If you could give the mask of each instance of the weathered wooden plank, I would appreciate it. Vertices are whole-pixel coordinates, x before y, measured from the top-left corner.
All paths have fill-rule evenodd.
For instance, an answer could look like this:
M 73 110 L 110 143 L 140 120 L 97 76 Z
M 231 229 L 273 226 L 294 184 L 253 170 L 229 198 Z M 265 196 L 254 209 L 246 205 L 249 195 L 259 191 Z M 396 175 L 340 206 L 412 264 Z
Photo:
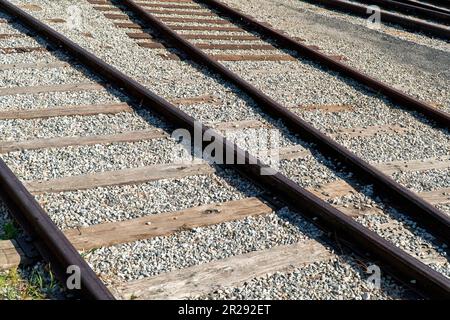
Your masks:
M 251 151 L 256 157 L 260 158 L 264 158 L 270 155 L 274 156 L 277 155 L 279 160 L 290 160 L 307 157 L 307 156 L 311 155 L 311 152 L 299 146 L 290 146 L 286 147 L 267 149 L 263 148 L 252 150 Z
M 307 189 L 319 197 L 323 199 L 328 199 L 340 197 L 347 195 L 351 193 L 358 193 L 358 191 L 350 185 L 350 184 L 343 180 L 336 180 L 336 181 L 313 188 Z M 450 203 L 450 188 L 444 188 L 433 191 L 423 192 L 418 193 L 419 196 L 430 203 L 435 205 L 438 204 L 446 204 Z
M 94 9 L 98 11 L 107 12 L 121 12 L 121 9 L 116 7 L 106 6 L 95 6 Z
M 49 49 L 44 47 L 8 47 L 4 48 L 0 48 L 0 53 L 5 54 L 25 53 L 38 52 L 42 52 L 49 51 Z
M 186 39 L 191 40 L 222 40 L 251 41 L 259 41 L 261 40 L 257 37 L 252 35 L 237 35 L 217 34 L 182 34 L 181 36 Z
M 276 50 L 276 48 L 271 45 L 259 44 L 225 44 L 203 43 L 197 43 L 194 45 L 200 49 L 213 50 Z M 171 46 L 169 45 L 164 45 L 160 43 L 154 42 L 139 42 L 138 45 L 142 47 L 153 49 L 161 49 L 166 48 Z
M 172 30 L 193 31 L 212 31 L 233 32 L 245 32 L 243 29 L 236 27 L 212 26 L 196 26 L 182 25 L 178 25 L 168 24 L 167 26 L 171 28 Z
M 443 157 L 431 158 L 427 159 L 407 161 L 395 161 L 387 163 L 379 164 L 375 164 L 375 166 L 386 174 L 391 174 L 397 172 L 423 171 L 435 169 L 443 169 L 450 168 L 450 156 L 445 156 Z
M 280 160 L 289 160 L 307 157 L 307 156 L 312 155 L 310 151 L 298 146 L 290 146 L 292 147 L 287 147 L 279 148 L 277 151 L 279 155 Z
M 221 287 L 230 287 L 238 285 L 255 278 L 271 273 L 320 261 L 325 261 L 331 258 L 332 254 L 325 247 L 313 240 L 308 240 L 297 244 L 281 246 L 232 257 L 162 274 L 155 276 L 125 283 L 114 288 L 114 292 L 121 298 L 128 299 L 132 297 L 138 299 L 183 299 L 211 292 Z
M 115 22 L 114 25 L 120 28 L 137 29 L 141 29 L 143 28 L 139 25 L 131 22 Z
M 182 37 L 186 39 L 201 40 L 237 40 L 256 41 L 260 39 L 256 37 L 251 35 L 240 35 L 206 34 L 183 34 Z M 126 34 L 133 39 L 154 39 L 150 34 L 143 32 L 130 32 Z
M 191 0 L 157 0 L 153 2 L 164 3 L 190 3 L 194 4 L 195 3 Z
M 187 18 L 167 17 L 158 17 L 158 19 L 164 22 L 169 22 L 188 23 L 209 24 L 231 25 L 231 22 L 225 20 L 213 19 L 209 19 L 191 18 Z
M 182 3 L 183 6 L 184 4 L 187 8 L 197 8 L 204 9 L 195 3 L 190 0 L 171 0 L 165 1 L 161 0 L 159 1 L 155 1 L 158 3 L 152 3 L 140 1 L 136 1 L 136 5 L 137 4 L 144 7 L 166 7 L 170 8 L 173 6 L 182 6 L 177 3 Z M 112 5 L 113 3 L 109 0 L 87 0 L 88 3 L 98 5 Z M 192 5 L 188 7 L 187 4 L 191 4 Z
M 105 88 L 97 83 L 92 83 L 88 82 L 86 83 L 63 84 L 57 85 L 44 85 L 38 86 L 18 87 L 4 88 L 0 88 L 0 96 L 14 95 L 23 94 L 34 94 L 50 92 L 67 92 L 78 91 L 97 90 L 101 90 Z
M 427 192 L 422 192 L 418 194 L 425 200 L 435 205 L 438 204 L 444 205 L 442 204 L 450 204 L 450 188 L 443 188 L 445 189 L 441 189 Z
M 286 55 L 281 54 L 279 55 L 252 55 L 254 54 L 248 55 L 244 55 L 240 54 L 234 55 L 229 55 L 215 54 L 210 56 L 219 61 L 293 61 L 297 60 L 295 58 L 291 56 L 286 54 Z
M 312 187 L 307 189 L 319 197 L 323 199 L 328 198 L 330 199 L 344 196 L 351 193 L 358 193 L 350 184 L 343 180 L 338 180 L 316 187 Z
M 316 187 L 307 188 L 307 190 L 311 192 L 320 198 L 325 201 L 335 198 L 341 197 L 347 195 L 351 193 L 357 193 L 356 189 L 355 189 L 349 184 L 345 181 L 341 180 L 338 180 L 333 182 Z M 380 215 L 384 212 L 379 208 L 357 207 L 345 206 L 341 205 L 337 205 L 336 208 L 348 216 L 354 218 L 366 215 L 370 215 L 375 216 Z
M 114 114 L 124 112 L 131 112 L 132 108 L 126 103 L 119 103 L 115 104 L 93 105 L 68 106 L 64 107 L 27 110 L 14 110 L 0 111 L 0 120 L 11 119 L 30 119 L 45 118 L 65 116 L 87 116 L 101 114 Z
M 150 34 L 142 32 L 130 32 L 125 34 L 129 37 L 133 39 L 153 39 L 153 38 Z
M 42 139 L 35 139 L 23 141 L 0 141 L 0 153 L 4 153 L 23 150 L 31 150 L 49 148 L 60 148 L 70 146 L 77 146 L 101 144 L 107 144 L 125 142 L 136 142 L 146 140 L 162 138 L 168 136 L 162 130 L 156 129 L 151 129 L 147 130 L 135 131 L 117 134 L 70 137 L 61 137 Z
M 0 271 L 2 271 L 18 267 L 19 265 L 27 262 L 28 260 L 21 249 L 17 245 L 17 243 L 13 240 L 2 240 L 0 243 Z
M 114 171 L 110 171 L 79 176 L 67 177 L 49 180 L 33 181 L 25 182 L 25 185 L 30 192 L 34 194 L 49 193 L 56 193 L 61 192 L 82 190 L 103 187 L 132 184 L 144 183 L 157 180 L 166 179 L 178 179 L 189 176 L 210 174 L 214 172 L 213 168 L 206 164 L 189 163 L 187 164 L 162 164 Z
M 35 63 L 24 63 L 4 64 L 0 64 L 0 71 L 8 70 L 15 69 L 13 70 L 22 69 L 43 69 L 60 68 L 69 67 L 70 65 L 69 63 L 60 61 L 56 61 L 58 62 L 53 62 L 47 63 L 49 62 Z
M 205 95 L 194 97 L 181 98 L 175 99 L 171 99 L 170 102 L 178 106 L 183 105 L 191 105 L 209 103 L 213 103 L 217 101 L 217 99 L 213 96 L 209 94 Z
M 155 49 L 163 49 L 167 47 L 162 44 L 163 43 L 151 42 L 139 42 L 138 45 L 144 48 Z
M 74 246 L 79 250 L 84 251 L 117 244 L 136 241 L 161 236 L 166 236 L 183 230 L 187 230 L 198 227 L 207 226 L 242 219 L 246 217 L 267 214 L 273 212 L 271 208 L 256 198 L 245 198 L 247 199 L 214 204 L 210 204 L 178 211 L 176 212 L 153 215 L 135 219 L 117 222 L 101 224 L 83 228 L 67 230 L 65 234 Z
M 217 130 L 238 130 L 242 129 L 259 128 L 267 127 L 269 125 L 267 125 L 260 121 L 256 120 L 244 120 L 242 121 L 225 122 L 215 123 L 208 123 L 206 124 L 211 126 Z
M 53 23 L 65 23 L 66 21 L 65 19 L 59 18 L 50 18 L 48 19 L 44 19 L 48 22 Z
M 129 17 L 125 14 L 113 14 L 105 13 L 104 15 L 107 19 L 116 20 L 129 20 Z
M 167 10 L 157 9 L 159 10 L 153 9 L 146 9 L 146 11 L 152 14 L 162 14 L 181 15 L 200 16 L 217 17 L 217 15 L 211 12 L 200 11 L 182 10 Z
M 0 34 L 0 40 L 8 39 L 19 38 L 24 38 L 25 36 L 24 34 L 18 33 L 7 33 L 5 34 Z
M 143 7 L 156 8 L 161 8 L 176 9 L 180 9 L 199 10 L 204 10 L 204 8 L 203 8 L 192 2 L 191 1 L 191 5 L 184 4 L 180 5 L 181 4 L 167 3 L 161 3 L 155 4 L 157 3 L 136 2 Z
M 87 2 L 91 3 L 89 4 L 101 5 L 108 4 L 108 5 L 112 4 L 111 1 L 105 0 L 87 0 Z
M 405 134 L 408 130 L 407 128 L 396 125 L 382 125 L 380 126 L 357 127 L 349 128 L 343 128 L 334 130 L 330 135 L 333 137 L 339 136 L 362 137 L 368 137 L 377 135 L 382 134 Z
M 354 110 L 354 106 L 350 105 L 340 104 L 316 104 L 312 105 L 301 105 L 293 107 L 294 108 L 303 111 L 316 111 L 316 110 L 324 112 L 335 112 L 352 111 Z
M 24 9 L 28 11 L 41 11 L 42 9 L 43 8 L 35 4 L 20 4 L 19 7 Z
M 196 43 L 195 46 L 201 49 L 218 50 L 277 50 L 276 48 L 271 45 L 265 44 L 214 44 L 200 43 Z

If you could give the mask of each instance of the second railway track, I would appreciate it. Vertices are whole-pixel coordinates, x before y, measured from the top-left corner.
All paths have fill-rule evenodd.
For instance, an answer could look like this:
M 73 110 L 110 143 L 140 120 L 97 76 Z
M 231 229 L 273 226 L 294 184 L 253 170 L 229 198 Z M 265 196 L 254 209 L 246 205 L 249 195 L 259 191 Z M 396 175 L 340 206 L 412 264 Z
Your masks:
M 307 274 L 320 266 L 330 271 L 330 279 L 337 276 L 340 268 L 358 284 L 353 290 L 360 293 L 367 289 L 355 271 L 355 257 L 342 254 L 340 259 L 317 243 L 320 232 L 272 198 L 280 191 L 272 188 L 286 183 L 260 177 L 261 188 L 227 170 L 205 164 L 177 165 L 169 162 L 176 142 L 167 138 L 170 130 L 189 123 L 187 115 L 171 110 L 171 122 L 166 122 L 154 116 L 146 107 L 156 103 L 156 109 L 165 114 L 166 103 L 143 99 L 143 107 L 129 99 L 143 94 L 131 85 L 113 78 L 113 83 L 125 88 L 122 93 L 111 88 L 104 92 L 105 81 L 94 77 L 107 75 L 108 71 L 97 71 L 87 79 L 83 73 L 91 74 L 89 70 L 78 71 L 69 66 L 73 58 L 59 52 L 62 61 L 53 57 L 39 58 L 32 64 L 21 58 L 31 46 L 21 52 L 20 48 L 2 69 L 5 74 L 11 69 L 9 83 L 21 83 L 18 87 L 6 85 L 1 94 L 23 104 L 22 110 L 3 110 L 0 115 L 10 140 L 2 143 L 3 157 L 39 201 L 77 249 L 83 251 L 102 248 L 86 255 L 88 260 L 120 297 L 152 298 L 221 295 L 213 292 L 218 282 L 223 290 L 251 280 L 256 292 L 263 292 L 269 284 L 253 279 L 292 266 L 297 267 L 293 275 Z M 222 93 L 230 84 L 216 83 L 209 73 L 200 74 L 191 66 L 175 61 L 156 58 L 166 62 L 168 68 L 181 67 L 190 75 L 182 80 L 184 86 L 197 86 L 191 83 L 201 81 L 206 91 L 196 96 L 171 97 L 171 102 L 219 130 L 241 130 L 241 139 L 269 129 L 281 129 L 281 172 L 291 179 L 382 236 L 424 263 L 405 257 L 380 262 L 382 268 L 401 278 L 411 274 L 411 265 L 416 264 L 424 278 L 407 280 L 410 286 L 443 295 L 448 294 L 446 246 L 432 236 L 435 231 L 420 229 L 408 215 L 408 210 L 394 209 L 376 190 L 331 158 L 324 157 L 315 146 L 301 139 L 234 90 Z M 418 121 L 409 115 L 401 115 L 408 118 L 409 126 L 377 126 L 349 127 L 329 133 L 334 137 L 361 138 L 379 136 L 378 131 L 385 130 L 386 134 L 397 136 L 415 126 L 427 127 L 436 141 L 437 155 L 432 159 L 401 160 L 378 162 L 378 168 L 387 173 L 428 170 L 448 168 L 448 154 L 440 152 L 439 143 L 448 144 L 446 131 Z M 291 209 L 300 209 L 344 241 L 346 227 L 326 220 L 327 213 L 335 211 L 324 203 L 294 193 L 276 196 L 289 204 Z M 420 195 L 445 209 L 446 191 L 437 189 Z M 316 100 L 309 110 L 327 109 L 348 112 L 353 106 L 317 104 Z M 25 95 L 39 95 L 52 108 L 33 108 Z M 363 251 L 371 247 L 363 235 L 356 232 L 353 245 Z M 187 285 L 194 275 L 213 271 L 212 279 L 198 279 L 194 287 Z M 49 74 L 49 84 L 42 75 L 35 79 L 28 74 L 38 67 Z M 98 105 L 76 106 L 83 99 L 99 101 Z M 434 287 L 423 287 L 428 275 L 434 275 Z M 275 56 L 284 58 L 294 65 L 299 62 L 282 52 Z M 229 266 L 235 271 L 227 277 L 219 270 Z M 396 285 L 387 284 L 387 294 L 395 295 Z M 394 245 L 381 241 L 374 253 L 384 245 L 395 251 Z M 237 142 L 246 148 L 253 144 L 242 139 Z M 63 99 L 69 92 L 73 92 L 72 103 Z M 142 57 L 151 53 L 141 44 Z M 184 25 L 187 30 L 198 29 L 194 21 L 191 27 Z M 166 87 L 159 85 L 154 89 L 164 93 Z M 307 260 L 298 260 L 304 251 Z M 403 258 L 411 264 L 401 266 Z M 172 58 L 173 51 L 162 55 Z M 256 178 L 252 168 L 249 178 Z M 242 34 L 247 40 L 255 36 Z M 166 50 L 155 45 L 153 50 Z M 418 175 L 418 183 L 426 183 Z M 260 242 L 252 242 L 264 234 Z M 266 281 L 282 281 L 274 277 Z M 271 292 L 275 297 L 283 292 Z M 293 286 L 288 280 L 284 285 Z M 58 69 L 56 78 L 52 73 Z M 442 273 L 433 271 L 424 264 Z

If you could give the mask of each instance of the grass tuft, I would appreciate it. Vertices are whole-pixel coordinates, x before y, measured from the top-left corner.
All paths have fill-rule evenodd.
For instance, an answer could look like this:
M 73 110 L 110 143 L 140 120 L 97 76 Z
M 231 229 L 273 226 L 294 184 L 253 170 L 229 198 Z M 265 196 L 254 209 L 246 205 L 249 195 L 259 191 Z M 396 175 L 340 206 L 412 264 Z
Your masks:
M 15 223 L 9 222 L 3 226 L 3 232 L 0 236 L 0 240 L 7 240 L 16 238 L 19 234 L 19 231 L 14 224 Z

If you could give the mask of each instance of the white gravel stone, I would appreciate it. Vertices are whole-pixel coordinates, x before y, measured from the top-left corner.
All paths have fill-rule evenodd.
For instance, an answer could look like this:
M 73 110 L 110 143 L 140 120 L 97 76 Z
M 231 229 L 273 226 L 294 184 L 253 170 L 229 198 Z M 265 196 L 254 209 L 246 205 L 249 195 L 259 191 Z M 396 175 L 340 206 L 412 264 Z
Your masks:
M 439 189 L 450 188 L 450 169 L 445 169 L 439 170 L 433 169 L 433 170 L 406 172 L 398 172 L 393 174 L 392 176 L 394 179 L 408 188 L 416 192 L 424 192 L 437 190 Z
M 133 143 L 118 143 L 107 145 L 100 145 L 76 147 L 70 147 L 54 149 L 46 149 L 12 152 L 2 157 L 17 176 L 25 180 L 36 180 L 51 179 L 63 177 L 81 175 L 100 172 L 147 166 L 154 164 L 169 163 L 173 161 L 173 152 L 176 148 L 176 142 L 166 139 L 160 139 Z
M 299 104 L 338 103 L 355 105 L 358 111 L 335 114 L 310 113 L 298 112 L 302 117 L 326 133 L 336 129 L 336 125 L 347 127 L 402 123 L 418 131 L 426 128 L 428 134 L 432 132 L 431 138 L 421 138 L 416 133 L 411 139 L 420 141 L 415 143 L 399 138 L 392 139 L 392 143 L 398 143 L 396 156 L 400 157 L 401 152 L 407 153 L 413 146 L 426 146 L 437 155 L 448 154 L 448 133 L 440 131 L 420 122 L 408 112 L 394 108 L 388 103 L 350 81 L 346 81 L 305 61 L 293 62 L 253 62 L 225 63 L 276 99 L 291 107 Z M 182 107 L 190 114 L 196 116 L 203 114 L 202 120 L 214 122 L 249 119 L 263 119 L 275 126 L 279 126 L 278 120 L 269 117 L 254 106 L 252 101 L 245 97 L 236 97 L 240 93 L 231 86 L 203 70 L 195 70 L 189 62 L 163 60 L 156 51 L 141 48 L 123 32 L 113 29 L 113 22 L 104 18 L 101 12 L 94 11 L 91 5 L 84 1 L 76 1 L 83 11 L 83 22 L 80 30 L 69 29 L 66 25 L 54 25 L 58 30 L 124 72 L 145 83 L 153 91 L 167 98 L 195 96 L 213 92 L 221 101 L 220 108 L 206 103 L 206 108 L 196 107 Z M 134 186 L 124 186 L 37 196 L 59 227 L 70 228 L 139 217 L 146 214 L 162 213 L 207 203 L 234 200 L 257 194 L 258 190 L 240 178 L 226 179 L 222 172 L 218 175 L 186 178 L 172 181 L 165 180 Z M 197 231 L 183 232 L 172 237 L 160 238 L 97 250 L 90 258 L 96 269 L 107 278 L 113 274 L 120 279 L 132 279 L 241 253 L 235 248 L 257 248 L 258 242 L 250 241 L 247 235 L 267 237 L 261 242 L 271 246 L 302 238 L 301 232 L 263 231 L 275 228 L 275 223 L 250 224 L 247 220 L 233 223 L 233 228 L 242 231 L 230 239 L 230 246 L 224 250 L 221 246 L 223 239 L 222 225 L 206 228 L 199 245 L 192 243 L 192 235 Z M 70 128 L 71 133 L 115 132 L 127 128 L 145 128 L 144 121 L 128 115 L 111 117 L 93 117 L 86 120 L 74 118 L 73 124 L 68 120 L 30 123 L 4 122 L 7 130 L 5 136 L 17 138 L 27 136 L 41 137 L 60 134 Z M 346 174 L 321 157 L 282 163 L 282 171 L 304 186 L 333 181 L 338 176 L 349 178 L 352 174 Z M 329 285 L 342 293 L 343 297 L 361 297 L 366 291 L 360 286 L 355 273 L 349 272 L 349 283 L 340 283 L 335 276 L 324 275 L 325 281 L 317 281 L 317 296 L 322 297 L 335 297 L 337 293 L 329 290 Z M 47 9 L 32 14 L 42 18 L 67 17 L 66 9 L 73 1 L 58 1 L 41 0 L 36 3 Z M 414 226 L 409 250 L 414 253 L 429 238 L 429 234 Z M 436 82 L 437 90 L 430 91 L 438 103 L 448 101 L 448 94 L 445 89 L 448 80 Z M 370 194 L 367 201 L 356 196 L 346 200 L 349 205 L 362 204 L 372 201 L 377 195 Z M 284 132 L 283 141 L 284 145 L 303 144 L 300 140 Z M 192 258 L 185 254 L 177 255 L 174 248 L 179 248 L 181 243 L 189 244 L 181 249 L 195 252 Z M 259 287 L 255 296 L 265 296 L 264 290 L 274 290 L 283 284 Z M 353 145 L 354 152 L 363 152 L 366 141 L 360 141 Z M 383 147 L 384 139 L 370 141 L 371 148 Z M 367 217 L 368 221 L 378 227 L 377 217 Z M 429 250 L 440 251 L 440 247 L 432 243 Z M 220 251 L 208 251 L 211 245 L 219 246 Z M 392 232 L 383 230 L 383 236 L 390 239 Z M 332 264 L 327 264 L 323 269 L 337 270 Z M 414 158 L 423 154 L 418 151 L 408 156 Z M 83 36 L 86 31 L 95 36 L 91 39 Z M 404 70 L 399 68 L 394 71 L 399 77 Z M 392 242 L 405 241 L 400 238 L 392 238 Z M 22 133 L 14 132 L 19 124 Z M 100 163 L 94 170 L 101 169 L 104 164 Z M 39 133 L 31 129 L 40 126 Z M 104 118 L 111 120 L 106 126 Z M 373 157 L 374 162 L 381 159 Z M 269 238 L 272 233 L 276 239 Z M 50 155 L 46 161 L 52 161 Z M 163 263 L 160 257 L 166 258 Z
M 277 245 L 292 244 L 309 238 L 307 232 L 313 232 L 316 236 L 321 233 L 309 223 L 297 221 L 292 224 L 280 215 L 271 214 L 259 217 L 250 217 L 237 221 L 224 223 L 208 227 L 196 228 L 192 230 L 179 232 L 169 237 L 160 237 L 96 250 L 86 255 L 87 260 L 105 279 L 126 280 L 138 279 L 170 271 L 204 263 L 254 251 L 268 249 Z
M 1 97 L 0 102 L 0 106 L 1 110 L 15 110 L 20 109 L 25 110 L 42 109 L 46 108 L 70 106 L 81 105 L 110 104 L 122 102 L 120 95 L 114 96 L 106 90 L 96 90 L 92 91 L 57 92 L 39 93 L 41 94 L 32 94 L 10 95 Z
M 374 287 L 367 282 L 368 274 L 349 257 L 341 256 L 329 262 L 318 262 L 299 268 L 292 268 L 286 271 L 281 271 L 251 280 L 238 287 L 222 287 L 206 295 L 192 298 L 204 299 L 251 300 L 257 299 L 274 300 L 285 300 L 289 299 L 300 300 L 374 300 L 406 299 L 411 298 L 410 293 L 405 290 L 389 276 L 382 274 L 381 283 L 381 290 Z
M 153 127 L 143 119 L 132 113 L 120 113 L 115 115 L 109 115 L 83 116 L 63 117 L 43 119 L 21 120 L 16 119 L 12 120 L 0 120 L 0 125 L 2 128 L 0 138 L 5 141 L 26 140 L 40 138 L 48 138 L 66 136 L 82 136 L 119 133 L 134 130 L 139 130 L 150 129 Z
M 36 69 L 21 69 L 17 70 L 13 69 L 2 71 L 0 71 L 0 86 L 3 88 L 22 87 L 46 85 L 53 85 L 77 83 L 94 83 L 98 81 L 98 79 L 91 79 L 87 77 L 79 71 L 71 67 L 67 68 L 58 68 Z
M 72 228 L 91 225 L 105 222 L 120 221 L 140 217 L 146 215 L 176 211 L 205 204 L 235 200 L 258 195 L 261 191 L 233 173 L 222 173 L 218 175 L 202 175 L 173 180 L 162 180 L 136 185 L 119 186 L 95 189 L 76 192 L 68 192 L 56 194 L 45 194 L 37 196 L 38 200 L 58 226 L 62 228 Z
M 247 1 L 231 0 L 224 0 L 225 3 L 254 17 L 260 21 L 270 23 L 274 28 L 283 30 L 292 37 L 299 37 L 305 40 L 304 44 L 320 46 L 324 53 L 342 55 L 348 59 L 346 63 L 423 100 L 431 102 L 439 102 L 445 110 L 450 111 L 449 83 L 449 73 L 439 66 L 447 64 L 450 45 L 444 41 L 432 38 L 415 33 L 403 32 L 401 28 L 388 26 L 383 24 L 381 29 L 375 30 L 368 29 L 366 19 L 330 10 L 303 1 L 293 0 L 251 0 Z

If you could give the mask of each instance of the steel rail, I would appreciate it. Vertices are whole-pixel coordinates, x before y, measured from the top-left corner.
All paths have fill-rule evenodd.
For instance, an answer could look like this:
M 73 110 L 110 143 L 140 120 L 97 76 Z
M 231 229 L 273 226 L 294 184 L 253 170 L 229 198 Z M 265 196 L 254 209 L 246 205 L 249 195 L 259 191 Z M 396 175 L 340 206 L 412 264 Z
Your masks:
M 69 266 L 78 266 L 80 273 L 81 289 L 73 289 L 73 292 L 79 293 L 88 299 L 105 300 L 109 300 L 114 299 L 114 297 L 65 236 L 61 230 L 57 227 L 40 205 L 8 167 L 2 159 L 0 159 L 0 185 L 1 195 L 15 219 L 22 227 L 33 239 L 38 250 L 45 259 L 50 262 L 51 266 L 60 280 L 65 284 L 71 274 L 67 273 Z
M 423 2 L 408 0 L 397 0 L 397 2 L 401 2 L 402 3 L 407 4 L 426 9 L 447 14 L 450 14 L 450 10 L 445 8 L 436 6 L 431 4 L 428 4 Z
M 67 280 L 72 274 L 72 272 L 79 272 L 81 288 L 69 289 L 73 292 L 88 299 L 97 300 L 115 300 L 113 295 L 81 256 L 76 249 L 51 219 L 43 208 L 10 169 L 0 156 L 0 196 L 5 202 L 14 218 L 32 239 L 34 244 L 43 258 L 50 264 L 56 275 L 61 282 L 67 284 Z M 68 272 L 69 266 L 75 266 L 80 269 Z M 0 3 L 0 5 L 7 13 L 13 13 L 4 7 L 5 3 Z M 21 16 L 13 15 L 19 18 Z
M 236 162 L 228 165 L 265 188 L 271 187 L 270 191 L 276 193 L 296 211 L 309 217 L 316 217 L 312 221 L 345 240 L 353 247 L 357 247 L 369 253 L 384 263 L 389 270 L 410 286 L 421 292 L 428 297 L 441 299 L 450 297 L 450 280 L 398 248 L 324 201 L 301 187 L 280 173 L 272 175 L 261 175 L 261 170 L 266 167 L 263 163 L 227 140 L 223 139 L 223 152 L 233 154 L 235 159 L 245 159 L 245 164 L 241 165 Z M 155 111 L 168 120 L 175 124 L 194 132 L 200 131 L 204 133 L 210 129 L 164 99 L 158 96 L 142 85 L 100 59 L 88 51 L 12 4 L 5 0 L 0 0 L 0 7 L 10 14 L 18 18 L 21 23 L 71 55 L 74 59 L 89 68 L 102 78 L 111 82 L 114 87 L 119 88 L 151 111 Z
M 380 81 L 349 66 L 305 45 L 278 31 L 259 22 L 255 19 L 249 16 L 237 11 L 225 4 L 216 0 L 193 0 L 193 1 L 207 6 L 241 23 L 244 28 L 251 32 L 257 32 L 270 39 L 276 40 L 276 43 L 282 48 L 295 51 L 300 55 L 333 70 L 366 86 L 384 95 L 392 101 L 397 103 L 405 108 L 419 112 L 436 122 L 445 128 L 450 129 L 450 114 L 437 109 L 415 98 Z
M 302 137 L 313 141 L 325 153 L 344 162 L 365 179 L 371 181 L 384 195 L 388 195 L 405 209 L 409 210 L 409 214 L 438 237 L 450 244 L 450 218 L 430 204 L 389 177 L 335 141 L 265 94 L 251 84 L 247 82 L 183 38 L 159 20 L 131 0 L 124 0 L 119 3 L 124 4 L 147 24 L 159 32 L 173 46 L 179 49 L 189 56 L 192 60 L 216 72 L 253 98 L 261 107 L 276 117 L 282 119 L 289 128 L 297 133 Z
M 357 0 L 355 1 L 371 5 L 377 5 L 383 9 L 388 11 L 392 10 L 407 14 L 413 15 L 420 18 L 426 18 L 431 19 L 444 24 L 450 24 L 450 14 L 423 8 L 415 5 L 407 4 L 392 0 Z
M 435 10 L 445 10 L 450 11 L 450 1 L 446 0 L 422 0 L 418 1 L 404 0 L 398 0 L 402 2 L 413 3 L 418 6 L 430 7 L 434 9 Z
M 423 32 L 438 38 L 448 41 L 450 40 L 450 30 L 442 26 L 430 23 L 425 21 L 412 19 L 382 10 L 380 10 L 381 16 L 381 21 L 392 23 L 407 29 L 412 32 Z M 346 13 L 350 13 L 364 18 L 368 18 L 373 14 L 368 12 L 368 7 L 364 5 L 352 3 L 341 0 L 304 0 L 307 2 L 317 5 L 317 4 Z

